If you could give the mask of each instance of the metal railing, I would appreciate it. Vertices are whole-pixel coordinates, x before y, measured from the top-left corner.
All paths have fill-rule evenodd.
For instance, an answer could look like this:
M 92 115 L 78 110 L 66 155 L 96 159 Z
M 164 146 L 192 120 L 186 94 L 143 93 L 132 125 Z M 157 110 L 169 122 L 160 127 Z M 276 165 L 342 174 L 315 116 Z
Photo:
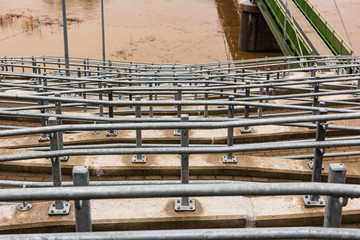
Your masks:
M 294 24 L 290 17 L 284 8 L 278 0 L 265 1 L 261 0 L 257 0 L 256 2 L 261 10 L 264 10 L 266 14 L 273 15 L 275 20 L 276 26 L 269 25 L 273 27 L 282 34 L 281 39 L 277 39 L 278 41 L 282 41 L 287 45 L 289 41 L 291 48 L 289 54 L 298 56 L 311 55 L 313 52 L 313 50 L 302 34 Z
M 330 48 L 336 55 L 352 55 L 353 50 L 331 25 L 321 14 L 312 3 L 308 0 L 294 0 L 294 1 L 314 27 Z
M 101 60 L 72 58 L 69 64 L 69 76 L 65 76 L 63 59 L 55 57 L 17 57 L 0 59 L 0 92 L 1 104 L 0 115 L 2 119 L 17 119 L 19 124 L 1 126 L 0 137 L 37 136 L 46 143 L 32 145 L 32 153 L 0 155 L 0 162 L 42 158 L 51 158 L 54 187 L 48 188 L 50 183 L 40 184 L 31 183 L 32 189 L 0 189 L 0 201 L 56 200 L 49 210 L 49 214 L 68 214 L 70 205 L 60 199 L 76 199 L 76 209 L 82 208 L 79 200 L 86 199 L 136 197 L 182 197 L 174 203 L 174 211 L 193 211 L 197 207 L 191 196 L 270 195 L 304 195 L 305 206 L 325 206 L 319 195 L 334 196 L 331 205 L 345 205 L 345 197 L 360 197 L 360 188 L 356 185 L 319 183 L 324 149 L 347 146 L 360 146 L 360 139 L 348 133 L 358 132 L 360 128 L 341 125 L 327 126 L 328 121 L 359 119 L 359 59 L 355 57 L 308 57 L 301 61 L 291 57 L 268 58 L 253 60 L 187 65 L 136 63 L 110 61 L 103 65 Z M 225 153 L 221 160 L 226 164 L 237 163 L 241 158 L 234 158 L 236 153 L 267 150 L 284 150 L 314 147 L 313 183 L 279 183 L 275 184 L 239 183 L 210 183 L 195 184 L 189 180 L 189 154 Z M 82 176 L 72 184 L 61 182 L 61 161 L 66 161 L 68 156 L 89 155 L 135 154 L 136 161 L 146 162 L 145 154 L 181 154 L 181 185 L 162 182 L 139 182 L 140 186 L 126 186 L 120 182 L 91 183 L 83 176 L 89 173 L 81 166 L 74 172 Z M 236 141 L 240 134 L 254 134 L 247 131 L 240 133 L 240 129 L 266 125 L 293 126 L 316 130 L 320 136 L 289 141 L 281 140 L 253 143 L 247 143 Z M 107 139 L 115 139 L 115 129 L 120 136 L 125 131 L 137 131 L 135 137 L 118 144 L 104 144 L 92 142 L 76 146 L 63 140 L 63 135 L 91 131 L 98 133 L 105 130 L 109 133 Z M 270 235 L 261 229 L 257 233 L 268 238 L 282 237 L 301 238 L 327 237 L 334 232 L 326 228 L 302 228 L 298 232 L 286 228 L 274 230 Z M 195 144 L 188 134 L 200 129 L 210 131 L 214 129 L 227 129 L 225 144 Z M 142 130 L 152 130 L 161 131 L 175 130 L 172 145 L 153 139 L 151 144 L 143 143 Z M 255 232 L 219 229 L 226 235 L 214 235 L 214 238 L 248 235 L 252 237 Z M 356 239 L 357 230 L 341 230 L 341 236 Z M 2 181 L 1 186 L 23 186 L 27 183 Z M 178 236 L 190 239 L 198 237 L 197 233 L 190 231 L 187 236 Z M 340 137 L 325 137 L 325 132 L 338 132 Z M 337 176 L 332 182 L 345 183 L 345 176 Z M 334 165 L 334 171 L 346 172 L 343 166 Z M 89 231 L 89 219 L 85 225 L 79 223 L 79 228 L 86 227 Z M 301 64 L 308 67 L 300 69 L 291 67 Z M 136 238 L 145 236 L 130 232 Z M 83 187 L 90 184 L 104 187 Z M 155 232 L 159 234 L 170 234 L 175 232 Z M 93 235 L 83 235 L 78 237 L 97 237 Z M 105 238 L 113 234 L 109 233 L 100 237 Z M 51 235 L 43 235 L 47 238 L 56 237 Z M 64 188 L 69 185 L 77 185 L 70 188 Z M 341 212 L 334 219 L 341 218 Z M 328 114 L 320 114 L 326 109 Z M 330 225 L 340 226 L 338 222 Z M 341 64 L 346 59 L 348 64 Z M 84 214 L 89 216 L 89 209 Z M 209 236 L 215 233 L 210 230 Z M 10 148 L 25 148 L 14 146 Z

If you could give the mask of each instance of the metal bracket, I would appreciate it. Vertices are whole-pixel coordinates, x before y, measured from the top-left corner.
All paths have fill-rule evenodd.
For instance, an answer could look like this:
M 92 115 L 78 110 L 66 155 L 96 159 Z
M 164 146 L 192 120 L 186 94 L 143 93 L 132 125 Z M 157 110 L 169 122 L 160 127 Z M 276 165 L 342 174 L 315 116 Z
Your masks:
M 173 131 L 173 135 L 176 136 L 181 136 L 181 130 L 177 129 Z
M 237 163 L 237 159 L 236 156 L 233 156 L 232 159 L 228 159 L 228 157 L 229 156 L 226 155 L 222 156 L 222 162 L 225 163 Z
M 48 215 L 68 215 L 70 212 L 71 204 L 67 202 L 65 203 L 64 204 L 64 208 L 62 209 L 56 209 L 55 203 L 51 204 L 48 212 Z
M 138 159 L 136 155 L 132 157 L 132 163 L 146 163 L 147 161 L 147 156 L 142 156 L 142 159 Z
M 240 127 L 240 132 L 243 133 L 251 133 L 252 131 L 252 129 L 248 127 L 242 127 L 241 129 Z
M 69 157 L 70 156 L 62 156 L 58 158 L 60 159 L 58 160 L 63 161 L 68 161 Z
M 118 134 L 119 133 L 115 130 L 111 131 L 112 130 L 108 130 L 106 133 L 106 136 L 117 136 Z
M 323 198 L 320 195 L 317 201 L 311 201 L 311 195 L 305 195 L 304 197 L 303 195 L 303 200 L 305 204 L 306 209 L 307 208 L 312 207 L 323 207 L 325 206 L 325 202 Z
M 179 212 L 184 211 L 195 211 L 196 207 L 195 202 L 195 200 L 189 200 L 189 205 L 187 206 L 185 206 L 181 204 L 181 200 L 180 199 L 175 201 L 175 211 Z
M 327 130 L 329 125 L 330 125 L 330 123 L 324 122 L 325 123 L 320 123 L 320 125 L 324 128 L 322 129 Z
M 41 142 L 50 141 L 50 137 L 48 136 L 40 136 L 38 141 Z
M 223 105 L 218 105 L 217 108 L 225 108 L 225 106 Z
M 339 202 L 344 208 L 348 203 L 348 198 L 346 197 L 339 197 Z
M 313 169 L 314 164 L 313 161 L 308 161 L 310 162 L 307 162 L 308 167 L 311 169 Z M 324 166 L 322 163 L 322 170 L 324 170 Z
M 93 130 L 93 135 L 98 135 L 99 133 L 99 131 L 95 130 L 94 132 Z
M 23 203 L 18 206 L 18 210 L 21 211 L 27 211 L 31 209 L 32 208 L 32 204 L 28 203 L 24 201 Z

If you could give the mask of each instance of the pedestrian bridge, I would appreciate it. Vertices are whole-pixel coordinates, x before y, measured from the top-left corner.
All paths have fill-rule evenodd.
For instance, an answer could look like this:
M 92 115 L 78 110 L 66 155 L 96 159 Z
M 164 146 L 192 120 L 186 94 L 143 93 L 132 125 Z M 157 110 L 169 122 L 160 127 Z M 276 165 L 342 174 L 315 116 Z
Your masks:
M 313 5 L 310 0 L 252 0 L 249 2 L 241 2 L 240 5 L 247 4 L 252 5 L 256 4 L 280 47 L 282 51 L 285 55 L 297 56 L 312 55 L 320 55 L 324 56 L 335 55 L 352 55 L 354 51 Z

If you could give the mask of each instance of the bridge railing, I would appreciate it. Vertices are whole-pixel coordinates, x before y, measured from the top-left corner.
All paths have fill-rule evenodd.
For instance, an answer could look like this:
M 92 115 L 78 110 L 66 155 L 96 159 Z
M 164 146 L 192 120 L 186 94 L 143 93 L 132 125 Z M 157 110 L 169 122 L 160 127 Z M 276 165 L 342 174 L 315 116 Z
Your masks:
M 271 1 L 267 1 L 259 0 L 257 4 L 263 6 L 259 9 L 266 9 L 270 14 L 274 16 L 277 26 L 278 24 L 278 29 L 282 34 L 286 33 L 285 34 L 288 39 L 284 39 L 286 42 L 287 40 L 290 42 L 293 53 L 298 56 L 311 55 L 313 51 L 309 44 L 308 44 L 306 40 L 297 27 L 292 23 L 291 18 L 287 15 L 285 10 L 278 0 Z M 286 18 L 286 23 L 285 21 Z
M 353 50 L 331 25 L 321 14 L 316 8 L 309 0 L 294 0 L 294 1 L 304 14 L 328 45 L 333 52 L 337 55 L 352 55 Z

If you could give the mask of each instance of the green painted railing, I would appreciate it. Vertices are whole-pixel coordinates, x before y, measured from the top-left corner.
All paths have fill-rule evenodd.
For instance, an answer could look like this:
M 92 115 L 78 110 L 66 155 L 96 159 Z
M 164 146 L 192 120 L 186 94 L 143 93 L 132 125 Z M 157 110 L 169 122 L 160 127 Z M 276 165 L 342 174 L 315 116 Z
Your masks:
M 278 0 L 256 0 L 257 4 L 263 8 L 268 10 L 268 11 L 273 17 L 282 36 L 284 36 L 284 31 L 285 33 L 286 39 L 283 39 L 290 45 L 293 50 L 293 55 L 303 56 L 310 55 L 314 52 L 308 43 L 296 26 L 293 25 L 290 16 L 286 14 L 286 12 L 284 8 Z M 286 19 L 286 28 L 285 25 L 285 17 Z
M 312 4 L 309 0 L 293 0 L 297 5 L 310 22 L 330 48 L 335 55 L 352 55 L 353 50 L 343 39 L 336 31 Z

